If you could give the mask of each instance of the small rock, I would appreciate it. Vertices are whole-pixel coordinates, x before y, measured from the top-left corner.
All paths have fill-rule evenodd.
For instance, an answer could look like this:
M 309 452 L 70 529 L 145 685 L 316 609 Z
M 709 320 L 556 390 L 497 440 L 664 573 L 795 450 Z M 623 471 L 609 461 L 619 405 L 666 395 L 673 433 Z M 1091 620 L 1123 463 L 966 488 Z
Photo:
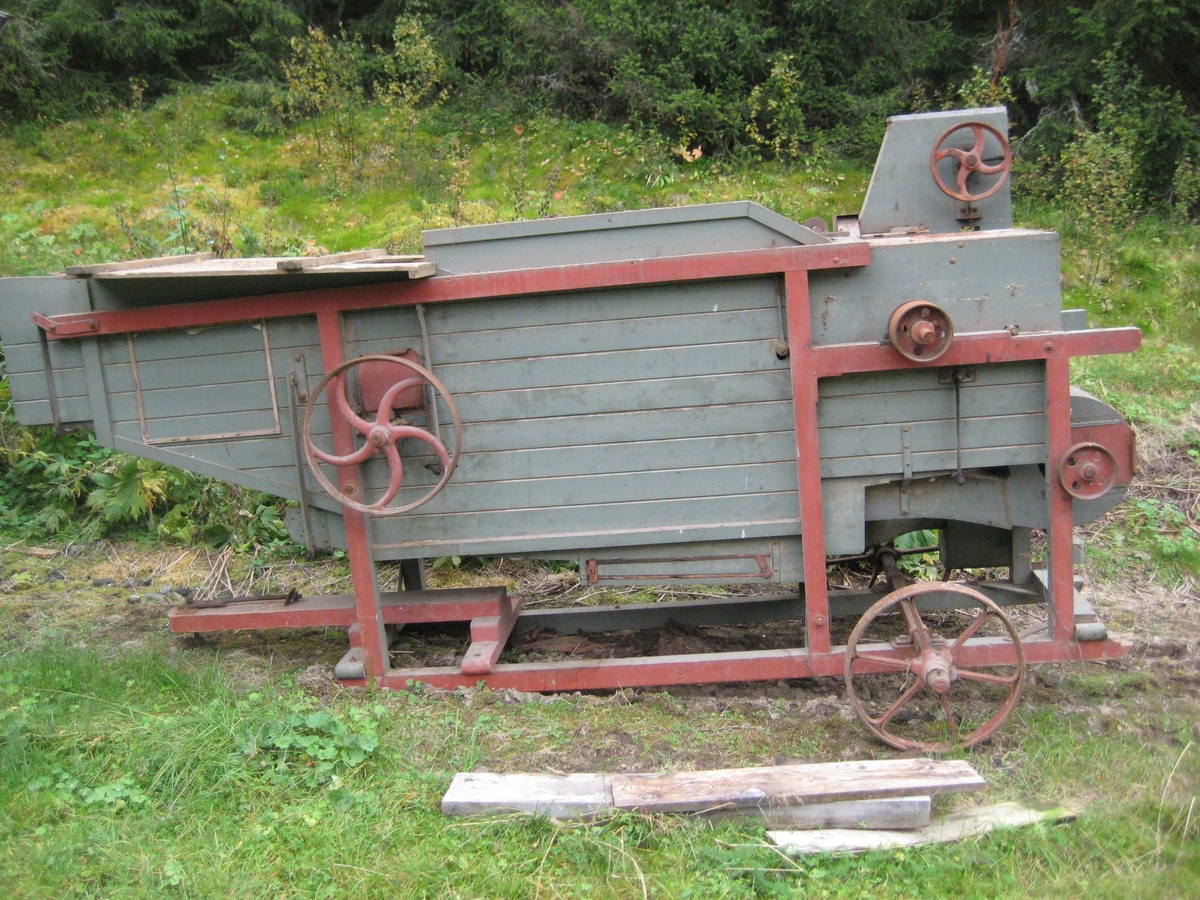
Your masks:
M 169 603 L 177 606 L 186 604 L 186 598 L 175 591 L 170 591 L 164 594 L 164 599 Z
M 62 581 L 67 578 L 61 570 L 54 569 L 48 572 L 45 577 L 45 580 L 49 582 Z
M 1146 646 L 1145 653 L 1146 657 L 1157 657 L 1180 658 L 1186 655 L 1187 645 L 1184 641 L 1167 638 L 1156 638 Z
M 97 578 L 92 580 L 92 585 L 95 587 L 100 587 L 113 586 L 117 584 L 116 578 Z
M 29 555 L 41 559 L 48 559 L 52 558 L 58 554 L 57 550 L 51 548 L 33 547 L 28 547 L 25 552 Z
M 164 602 L 165 598 L 162 594 L 153 592 L 145 594 L 142 598 L 144 601 L 154 603 L 160 603 Z
M 1063 675 L 1056 671 L 1048 669 L 1043 670 L 1039 669 L 1036 674 L 1037 682 L 1047 687 L 1055 688 L 1061 685 L 1063 681 Z
M 178 586 L 171 589 L 171 590 L 185 600 L 193 595 L 194 589 L 187 586 Z
M 131 605 L 135 605 L 142 602 L 142 597 L 138 595 L 129 595 L 127 598 L 127 603 Z

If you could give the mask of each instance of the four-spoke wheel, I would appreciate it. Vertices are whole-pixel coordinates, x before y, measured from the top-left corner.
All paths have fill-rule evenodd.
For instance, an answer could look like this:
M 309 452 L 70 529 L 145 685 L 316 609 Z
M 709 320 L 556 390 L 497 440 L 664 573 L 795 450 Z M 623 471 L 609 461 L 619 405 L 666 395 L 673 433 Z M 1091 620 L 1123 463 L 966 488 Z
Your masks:
M 455 470 L 461 453 L 461 422 L 455 401 L 442 383 L 430 372 L 415 362 L 402 356 L 382 355 L 365 355 L 343 363 L 328 373 L 308 399 L 303 418 L 303 448 L 308 464 L 316 479 L 330 495 L 349 508 L 377 516 L 394 516 L 411 510 L 427 502 L 441 491 Z M 454 435 L 454 450 L 450 453 L 440 439 L 431 432 L 402 421 L 393 421 L 396 402 L 407 390 L 430 384 L 444 402 L 452 415 Z M 439 460 L 441 479 L 422 496 L 404 505 L 389 507 L 403 484 L 403 465 L 397 445 L 404 439 L 414 439 L 429 445 Z M 366 362 L 390 364 L 399 367 L 398 380 L 384 392 L 372 420 L 364 419 L 353 410 L 346 394 L 346 375 L 349 370 Z M 349 454 L 337 455 L 318 448 L 312 438 L 312 421 L 318 398 L 327 391 L 329 405 L 364 438 L 363 445 Z M 388 461 L 390 473 L 389 481 L 381 496 L 373 502 L 365 503 L 351 495 L 360 491 L 355 481 L 346 481 L 341 489 L 332 483 L 319 466 L 318 461 L 339 468 L 356 467 L 381 452 Z
M 952 583 L 919 583 L 892 592 L 873 605 L 857 623 L 846 645 L 844 672 L 852 708 L 870 732 L 895 749 L 935 752 L 970 747 L 992 736 L 1016 706 L 1023 688 L 1026 670 L 1021 640 L 1009 618 L 992 600 L 970 587 Z M 933 612 L 919 610 L 921 594 L 952 593 L 961 609 Z

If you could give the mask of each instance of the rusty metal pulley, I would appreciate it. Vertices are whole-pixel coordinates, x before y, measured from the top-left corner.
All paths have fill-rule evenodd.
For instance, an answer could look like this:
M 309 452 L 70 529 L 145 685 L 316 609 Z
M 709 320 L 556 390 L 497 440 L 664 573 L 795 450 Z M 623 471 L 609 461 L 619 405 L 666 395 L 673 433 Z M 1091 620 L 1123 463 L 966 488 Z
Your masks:
M 931 362 L 941 357 L 950 347 L 954 334 L 953 324 L 948 314 L 937 305 L 921 300 L 911 300 L 899 305 L 891 315 L 888 325 L 888 336 L 893 347 L 904 357 L 915 362 Z
M 1058 469 L 1059 481 L 1066 492 L 1077 499 L 1090 500 L 1102 498 L 1110 492 L 1116 483 L 1118 467 L 1114 454 L 1103 445 L 1093 442 L 1083 442 L 1074 445 L 1067 450 L 1060 461 Z
M 305 408 L 302 429 L 304 454 L 310 469 L 324 490 L 346 507 L 375 516 L 395 516 L 411 510 L 429 501 L 445 487 L 458 464 L 462 445 L 462 428 L 457 406 L 451 394 L 434 375 L 411 359 L 401 355 L 372 354 L 359 357 L 341 364 L 329 372 L 309 397 Z M 392 423 L 392 417 L 396 404 L 407 394 L 426 384 L 432 386 L 445 402 L 451 414 L 454 428 L 454 449 L 451 454 L 434 433 L 404 422 Z M 388 506 L 400 490 L 403 480 L 403 466 L 397 445 L 404 439 L 415 439 L 428 445 L 439 459 L 441 479 L 421 497 L 405 505 L 394 507 Z M 373 421 L 362 418 L 352 409 L 346 394 L 345 376 L 348 370 L 366 364 L 383 364 L 401 367 L 401 377 L 383 392 Z M 330 454 L 313 444 L 311 429 L 317 399 L 328 388 L 330 410 L 334 410 L 366 439 L 361 447 L 348 455 Z M 390 472 L 389 482 L 382 496 L 372 503 L 364 503 L 350 495 L 361 491 L 356 480 L 348 480 L 340 490 L 326 477 L 317 460 L 338 468 L 356 468 L 380 451 L 387 459 Z
M 1012 163 L 1011 147 L 1003 135 L 992 126 L 978 122 L 965 122 L 947 129 L 934 144 L 930 159 L 930 169 L 935 182 L 942 191 L 952 198 L 967 203 L 983 200 L 999 191 L 1008 178 Z M 990 187 L 977 193 L 972 193 L 967 186 L 969 177 L 976 173 L 983 175 L 1001 175 Z M 953 188 L 946 184 L 938 170 L 939 162 L 951 157 L 959 163 Z M 988 133 L 995 138 L 1001 148 L 1002 156 L 999 162 L 991 163 L 984 162 L 985 137 Z M 974 135 L 974 142 L 970 149 L 944 145 L 962 129 L 970 129 Z

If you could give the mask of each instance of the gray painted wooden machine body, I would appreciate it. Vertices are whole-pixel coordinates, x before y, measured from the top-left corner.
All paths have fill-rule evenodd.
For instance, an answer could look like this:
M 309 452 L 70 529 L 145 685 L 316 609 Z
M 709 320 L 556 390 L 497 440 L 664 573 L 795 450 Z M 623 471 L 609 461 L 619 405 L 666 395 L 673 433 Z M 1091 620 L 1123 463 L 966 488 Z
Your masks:
M 463 422 L 461 463 L 443 493 L 407 515 L 372 520 L 369 537 L 376 560 L 475 554 L 578 559 L 598 581 L 803 581 L 796 439 L 789 361 L 777 352 L 788 343 L 786 298 L 772 275 L 460 301 L 426 306 L 427 356 L 415 307 L 403 305 L 342 313 L 343 357 L 414 349 L 457 399 Z M 292 372 L 305 395 L 324 375 L 316 317 L 308 315 L 49 342 L 49 368 L 31 316 L 135 309 L 365 285 L 399 285 L 415 272 L 334 266 L 332 271 L 259 274 L 161 269 L 0 280 L 0 327 L 18 419 L 29 425 L 52 423 L 47 372 L 52 372 L 60 422 L 94 429 L 104 445 L 309 504 L 309 538 L 317 547 L 343 546 L 342 507 L 315 484 L 297 457 Z M 979 205 L 979 231 L 958 231 L 954 201 L 927 189 L 897 192 L 908 157 L 885 143 L 861 220 L 874 231 L 821 234 L 747 202 L 476 226 L 425 233 L 425 256 L 446 276 L 867 240 L 870 265 L 809 272 L 812 344 L 886 343 L 888 317 L 897 305 L 917 296 L 942 306 L 957 332 L 1061 332 L 1085 327 L 1078 313 L 1062 311 L 1058 235 L 1011 227 L 1008 188 Z M 827 554 L 851 554 L 921 527 L 941 526 L 957 566 L 1011 564 L 1031 529 L 1046 527 L 1047 404 L 1044 363 L 1030 360 L 976 366 L 959 399 L 940 366 L 822 378 L 818 411 L 820 459 L 799 461 L 821 467 Z M 397 504 L 418 497 L 437 481 L 427 445 L 409 440 L 400 445 L 406 476 Z M 927 147 L 947 119 L 908 116 L 887 136 Z M 1119 489 L 1101 500 L 1075 503 L 1076 521 L 1092 519 L 1121 499 Z M 365 465 L 364 479 L 374 490 L 387 483 L 387 466 L 378 458 Z M 313 417 L 318 442 L 331 428 L 323 405 Z M 1107 422 L 1121 418 L 1082 396 L 1079 403 Z M 296 509 L 289 522 L 299 540 L 306 527 Z M 974 114 L 1004 124 L 992 109 Z M 952 480 L 961 458 L 965 483 Z

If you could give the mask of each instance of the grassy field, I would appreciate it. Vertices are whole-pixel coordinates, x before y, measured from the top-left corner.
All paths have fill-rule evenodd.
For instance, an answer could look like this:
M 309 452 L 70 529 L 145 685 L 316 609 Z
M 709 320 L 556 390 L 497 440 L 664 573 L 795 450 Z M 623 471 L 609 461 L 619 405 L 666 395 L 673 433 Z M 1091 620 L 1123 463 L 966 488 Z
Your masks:
M 641 771 L 894 756 L 853 721 L 838 680 L 547 697 L 488 691 L 380 693 L 339 690 L 325 674 L 344 649 L 344 636 L 331 632 L 178 639 L 167 633 L 159 585 L 198 584 L 213 570 L 217 554 L 203 547 L 11 535 L 0 539 L 0 888 L 11 897 L 406 897 L 448 898 L 765 897 L 1200 897 L 1200 536 L 1195 519 L 1200 487 L 1200 228 L 1148 216 L 1105 247 L 1086 244 L 1052 205 L 1019 202 L 1022 223 L 1062 229 L 1067 297 L 1101 324 L 1142 324 L 1148 341 L 1137 357 L 1082 361 L 1075 380 L 1124 411 L 1139 428 L 1144 468 L 1129 502 L 1090 529 L 1089 591 L 1110 626 L 1135 641 L 1135 653 L 1114 664 L 1042 668 L 1004 731 L 967 757 L 989 780 L 987 799 L 1075 805 L 1083 814 L 1073 825 L 1009 832 L 954 846 L 795 862 L 769 849 L 761 827 L 625 815 L 585 826 L 507 818 L 450 822 L 439 813 L 439 799 L 454 771 Z M 421 227 L 732 199 L 753 199 L 797 220 L 856 209 L 869 174 L 862 165 L 827 158 L 807 167 L 699 158 L 629 129 L 502 110 L 466 100 L 430 114 L 416 127 L 396 127 L 378 110 L 362 110 L 353 178 L 321 158 L 311 127 L 278 127 L 245 89 L 223 88 L 184 94 L 153 106 L 0 140 L 0 274 L 41 274 L 74 262 L 193 250 L 211 242 L 237 254 L 322 252 L 374 246 L 416 251 Z M 348 576 L 340 559 L 305 565 L 285 556 L 226 556 L 233 578 L 331 591 Z M 436 571 L 438 583 L 506 583 L 519 593 L 545 575 L 492 560 Z

